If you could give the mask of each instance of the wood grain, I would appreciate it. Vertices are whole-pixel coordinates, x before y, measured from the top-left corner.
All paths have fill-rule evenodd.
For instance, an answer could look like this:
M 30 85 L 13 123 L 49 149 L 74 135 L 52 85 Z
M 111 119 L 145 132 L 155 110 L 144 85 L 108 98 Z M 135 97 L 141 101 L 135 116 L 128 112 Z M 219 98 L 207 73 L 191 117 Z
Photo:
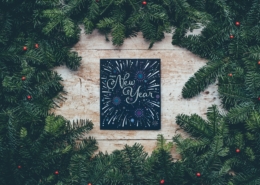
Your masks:
M 145 41 L 140 34 L 136 37 L 125 40 L 123 46 L 119 47 L 113 46 L 111 42 L 105 41 L 105 38 L 96 31 L 90 35 L 85 35 L 82 30 L 80 41 L 75 46 L 73 50 L 77 51 L 82 58 L 82 63 L 78 71 L 71 71 L 63 66 L 54 69 L 64 78 L 63 84 L 67 92 L 66 101 L 61 104 L 61 108 L 55 110 L 55 113 L 62 115 L 69 120 L 78 119 L 88 119 L 92 120 L 94 124 L 94 129 L 88 135 L 95 137 L 100 144 L 100 151 L 106 151 L 110 152 L 116 149 L 122 148 L 124 144 L 132 144 L 136 142 L 143 144 L 147 152 L 151 153 L 155 146 L 156 140 L 158 134 L 163 134 L 169 141 L 177 132 L 178 127 L 175 122 L 175 117 L 180 113 L 189 114 L 196 113 L 204 117 L 208 107 L 214 104 L 221 105 L 218 96 L 217 88 L 215 84 L 211 85 L 203 92 L 199 95 L 191 99 L 183 99 L 181 95 L 182 88 L 187 80 L 201 67 L 206 64 L 206 60 L 199 58 L 187 50 L 171 44 L 171 34 L 166 34 L 164 40 L 155 44 L 153 48 L 148 50 L 149 43 Z M 100 96 L 99 91 L 99 75 L 100 65 L 99 63 L 101 58 L 161 58 L 161 99 L 162 107 L 161 112 L 162 126 L 160 131 L 115 131 L 99 130 L 100 113 L 99 110 L 100 105 L 99 100 Z M 174 150 L 172 154 L 176 155 Z

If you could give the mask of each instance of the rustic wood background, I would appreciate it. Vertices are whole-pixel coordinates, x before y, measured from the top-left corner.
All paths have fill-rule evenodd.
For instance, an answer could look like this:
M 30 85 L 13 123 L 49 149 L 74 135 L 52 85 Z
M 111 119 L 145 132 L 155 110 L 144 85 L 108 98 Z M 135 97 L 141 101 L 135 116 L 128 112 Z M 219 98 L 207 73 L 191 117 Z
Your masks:
M 206 61 L 196 56 L 185 49 L 171 45 L 171 34 L 166 34 L 164 40 L 154 44 L 153 48 L 148 50 L 149 43 L 144 40 L 141 32 L 137 37 L 126 39 L 122 47 L 114 47 L 111 42 L 107 42 L 104 36 L 95 31 L 90 35 L 85 35 L 82 29 L 80 41 L 75 45 L 74 50 L 77 51 L 82 58 L 82 63 L 78 71 L 71 71 L 63 65 L 55 69 L 62 76 L 65 89 L 68 93 L 66 97 L 67 99 L 55 113 L 62 115 L 69 120 L 82 119 L 88 119 L 92 120 L 94 124 L 94 129 L 88 135 L 96 138 L 99 144 L 99 150 L 103 152 L 107 151 L 109 153 L 116 149 L 122 149 L 125 144 L 132 145 L 137 142 L 142 144 L 148 153 L 152 152 L 156 145 L 156 139 L 158 134 L 163 134 L 167 140 L 171 141 L 172 137 L 180 131 L 175 131 L 178 127 L 175 122 L 175 118 L 179 113 L 189 114 L 196 113 L 204 117 L 208 107 L 214 104 L 220 105 L 216 84 L 209 86 L 206 90 L 196 97 L 191 99 L 183 99 L 181 95 L 182 88 L 187 80 L 201 67 L 205 65 Z M 100 66 L 100 58 L 161 58 L 161 121 L 161 130 L 157 131 L 112 131 L 99 129 L 100 119 L 100 113 L 99 109 L 100 105 L 100 84 L 99 74 Z M 174 157 L 178 157 L 173 148 L 172 153 Z

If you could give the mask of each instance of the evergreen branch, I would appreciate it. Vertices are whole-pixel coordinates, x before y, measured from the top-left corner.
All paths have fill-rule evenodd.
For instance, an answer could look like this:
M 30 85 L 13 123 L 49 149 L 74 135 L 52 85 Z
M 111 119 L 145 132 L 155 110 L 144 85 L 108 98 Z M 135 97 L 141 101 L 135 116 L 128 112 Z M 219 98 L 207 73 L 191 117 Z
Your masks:
M 207 111 L 207 119 L 209 120 L 211 128 L 212 128 L 212 131 L 211 131 L 213 134 L 214 135 L 218 134 L 218 127 L 220 123 L 220 121 L 222 117 L 222 116 L 219 111 L 216 105 L 212 105 L 214 106 L 208 108 Z
M 93 123 L 89 120 L 77 120 L 72 122 L 67 122 L 66 127 L 66 131 L 65 140 L 66 138 L 68 142 L 74 142 L 73 138 L 77 138 L 79 139 L 81 138 L 87 133 L 91 130 L 93 129 Z
M 94 25 L 92 21 L 87 18 L 86 17 L 83 21 L 85 29 L 85 33 L 87 34 L 91 34 L 94 28 Z
M 205 58 L 212 60 L 220 60 L 225 57 L 226 51 L 219 51 L 224 47 L 226 47 L 226 43 L 228 39 L 228 37 L 222 37 L 227 33 L 228 33 L 231 28 L 229 27 L 223 27 L 223 24 L 220 25 L 216 27 L 215 23 L 209 22 L 211 23 L 208 23 L 207 27 L 202 30 L 201 34 L 197 36 L 191 35 L 190 35 L 183 39 L 180 45 L 188 49 L 195 54 L 198 54 L 200 57 Z M 213 24 L 215 25 L 210 25 Z
M 76 153 L 81 153 L 79 154 L 85 155 L 92 156 L 94 152 L 98 149 L 97 145 L 97 141 L 94 138 L 90 137 L 88 139 L 84 139 L 80 141 L 77 141 L 76 144 L 76 149 L 75 147 Z
M 227 104 L 232 105 L 233 105 L 233 106 L 239 103 L 246 102 L 251 102 L 251 98 L 245 97 L 245 96 L 244 92 L 240 91 L 236 89 L 236 91 L 233 90 L 235 89 L 226 89 L 219 87 L 219 90 L 218 90 L 223 103 L 224 104 L 229 105 Z
M 0 43 L 5 45 L 8 41 L 9 38 L 6 36 L 10 36 L 10 35 L 12 28 L 13 23 L 12 22 L 11 15 L 7 14 L 2 14 L 4 13 L 0 12 Z
M 73 21 L 72 20 L 67 18 L 68 19 L 65 19 L 62 21 L 63 29 L 65 33 L 66 36 L 68 37 L 72 37 L 75 33 L 75 27 L 76 27 Z
M 111 26 L 114 22 L 115 21 L 109 18 L 104 18 L 104 19 L 99 21 L 99 23 L 97 23 L 97 27 L 100 29 L 110 28 Z
M 241 184 L 242 185 L 256 185 L 260 183 L 260 178 L 258 174 L 260 173 L 260 171 L 257 169 L 253 168 L 249 169 L 251 168 L 243 170 L 245 171 L 244 173 L 240 173 L 236 174 L 236 176 L 234 178 L 234 182 L 237 183 Z
M 254 24 L 256 19 L 259 19 L 260 18 L 259 7 L 260 9 L 259 1 L 257 0 L 253 0 L 252 3 L 250 10 L 247 12 L 247 16 L 246 17 L 248 24 Z
M 32 55 L 27 54 L 29 55 L 25 55 L 24 54 L 23 59 L 31 61 L 34 63 L 39 63 L 37 64 L 41 63 L 45 63 L 40 59 L 43 59 L 36 56 Z
M 162 137 L 164 136 L 160 134 L 158 135 L 157 136 L 157 149 L 155 149 L 155 153 L 157 150 L 157 152 L 161 150 L 166 150 L 164 151 L 170 152 L 171 148 L 172 150 L 173 144 L 172 142 L 166 143 L 166 141 L 164 137 Z
M 249 130 L 247 131 L 256 132 L 260 130 L 260 116 L 258 112 L 257 111 L 253 111 L 255 112 L 252 112 L 248 120 L 246 120 L 246 128 Z
M 210 140 L 206 139 L 197 140 L 191 139 L 184 139 L 179 135 L 173 137 L 173 142 L 176 143 L 177 151 L 179 153 L 182 155 L 183 160 L 188 159 L 190 159 L 190 156 L 191 152 L 200 153 L 208 148 L 208 146 L 211 142 Z
M 64 16 L 63 12 L 59 10 L 47 10 L 43 12 L 44 16 L 48 17 L 51 21 L 47 23 L 47 24 L 43 29 L 43 33 L 48 34 L 52 31 L 53 31 L 55 27 L 57 27 L 60 23 L 61 25 L 63 19 L 64 19 L 63 15 Z
M 123 25 L 119 23 L 115 24 L 114 23 L 112 30 L 112 39 L 113 45 L 120 46 L 122 45 L 125 37 L 125 29 L 124 25 Z
M 100 14 L 101 16 L 114 2 L 114 0 L 111 0 L 107 6 L 105 8 Z
M 99 4 L 94 1 L 92 1 L 88 8 L 87 16 L 85 18 L 90 20 L 94 22 L 96 22 L 98 17 L 99 17 L 100 13 L 100 9 Z
M 210 149 L 211 149 L 210 152 L 209 158 L 207 158 L 206 168 L 204 169 L 209 170 L 211 169 L 209 168 L 213 168 L 211 167 L 215 165 L 213 164 L 219 160 L 216 160 L 216 158 L 221 157 L 226 157 L 229 151 L 229 149 L 225 147 L 223 147 L 224 143 L 223 142 L 223 137 L 221 136 L 215 136 L 212 143 L 211 142 Z
M 249 103 L 245 103 L 238 105 L 237 105 L 229 110 L 225 119 L 229 121 L 232 125 L 233 124 L 241 123 L 247 120 L 250 114 L 254 108 L 253 109 L 254 105 L 252 102 L 247 102 Z
M 8 61 L 16 61 L 16 62 L 20 61 L 20 57 L 19 56 L 15 54 L 10 52 L 6 53 L 4 53 L 6 52 L 2 50 L 0 53 L 0 60 L 1 62 Z
M 208 123 L 201 118 L 201 117 L 196 114 L 192 114 L 191 116 L 188 116 L 181 114 L 176 117 L 176 123 L 187 132 L 191 134 L 191 136 L 205 138 L 211 139 L 210 138 L 214 137 L 212 131 L 208 125 Z
M 76 52 L 69 52 L 67 55 L 66 59 L 65 57 L 65 63 L 68 68 L 72 70 L 77 70 L 79 67 L 81 63 L 82 58 L 80 56 L 79 57 L 77 52 Z
M 135 144 L 131 147 L 130 147 L 126 145 L 122 152 L 124 164 L 125 162 L 126 166 L 127 164 L 125 173 L 129 173 L 125 176 L 128 177 L 129 181 L 134 184 L 141 185 L 142 180 L 143 178 L 141 174 L 143 173 L 141 173 L 143 170 L 143 165 L 147 157 L 147 153 L 143 152 L 143 146 L 142 146 L 139 144 Z
M 94 159 L 94 170 L 93 168 L 94 173 L 91 178 L 93 183 L 102 183 L 102 181 L 107 181 L 107 179 L 105 179 L 109 176 L 107 176 L 108 172 L 120 166 L 120 161 L 117 155 L 113 154 L 112 154 L 108 156 L 107 154 L 105 155 L 101 153 L 99 153 Z
M 133 1 L 131 0 L 129 0 L 129 2 L 136 13 L 137 10 L 135 6 Z
M 212 62 L 214 61 L 210 62 L 205 66 L 200 69 L 195 73 L 193 77 L 190 78 L 185 84 L 182 90 L 182 96 L 185 98 L 191 98 L 195 96 L 205 89 L 208 85 L 214 83 L 216 80 L 217 75 L 219 75 L 219 74 L 223 68 L 223 64 L 225 64 L 221 61 Z
M 260 93 L 260 86 L 259 82 L 260 78 L 260 74 L 255 72 L 249 72 L 251 73 L 247 73 L 245 77 L 245 82 L 247 93 L 253 97 L 258 98 L 258 97 Z

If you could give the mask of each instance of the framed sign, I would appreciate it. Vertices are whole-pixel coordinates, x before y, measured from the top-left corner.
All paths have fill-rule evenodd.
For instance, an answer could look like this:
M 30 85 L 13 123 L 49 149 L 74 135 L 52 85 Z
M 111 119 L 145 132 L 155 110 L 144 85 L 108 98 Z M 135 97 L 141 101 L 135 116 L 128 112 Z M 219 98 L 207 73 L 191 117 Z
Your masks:
M 161 128 L 161 100 L 160 69 L 160 59 L 101 59 L 100 62 L 100 129 L 105 130 L 157 130 Z

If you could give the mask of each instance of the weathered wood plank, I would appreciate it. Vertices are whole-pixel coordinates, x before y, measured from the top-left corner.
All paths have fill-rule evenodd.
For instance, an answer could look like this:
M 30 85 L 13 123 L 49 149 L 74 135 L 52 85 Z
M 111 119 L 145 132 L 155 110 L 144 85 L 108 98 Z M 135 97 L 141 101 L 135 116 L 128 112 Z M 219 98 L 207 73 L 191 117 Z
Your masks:
M 194 98 L 190 99 L 183 99 L 181 95 L 182 88 L 186 81 L 201 67 L 207 62 L 182 48 L 171 45 L 171 35 L 168 34 L 164 40 L 155 44 L 151 50 L 147 50 L 149 43 L 145 42 L 140 34 L 135 38 L 127 39 L 122 47 L 118 48 L 113 47 L 111 42 L 106 42 L 103 36 L 95 32 L 90 35 L 81 34 L 81 40 L 74 48 L 82 58 L 82 64 L 78 71 L 71 71 L 62 66 L 55 69 L 64 79 L 63 83 L 67 92 L 67 100 L 61 104 L 61 108 L 55 110 L 55 114 L 60 114 L 69 119 L 88 119 L 92 120 L 94 124 L 94 128 L 89 134 L 94 137 L 102 143 L 100 147 L 103 152 L 106 149 L 110 151 L 117 148 L 117 144 L 106 143 L 112 147 L 105 147 L 106 139 L 120 140 L 117 142 L 122 143 L 122 139 L 127 141 L 131 140 L 135 140 L 144 144 L 147 149 L 151 146 L 155 146 L 157 134 L 163 134 L 166 139 L 171 139 L 176 133 L 177 126 L 175 122 L 175 118 L 178 114 L 183 113 L 187 114 L 196 113 L 204 117 L 207 109 L 210 105 L 215 104 L 220 105 L 217 89 L 216 85 L 210 85 L 205 92 Z M 162 129 L 158 131 L 115 131 L 99 130 L 100 115 L 99 110 L 100 105 L 99 100 L 100 97 L 99 92 L 99 74 L 100 67 L 99 62 L 101 58 L 161 58 L 161 101 L 162 109 L 161 111 Z M 154 139 L 148 143 L 145 139 Z
M 70 73 L 67 69 L 63 68 L 57 69 L 64 79 L 64 83 L 65 89 L 68 93 L 67 100 L 60 109 L 57 109 L 56 113 L 64 116 L 69 119 L 80 119 L 89 118 L 94 122 L 95 127 L 91 133 L 91 135 L 98 139 L 152 139 L 156 138 L 157 134 L 164 134 L 166 138 L 172 137 L 176 129 L 175 118 L 177 114 L 184 113 L 188 114 L 192 113 L 196 113 L 200 115 L 205 113 L 208 106 L 213 103 L 218 103 L 216 86 L 211 86 L 208 90 L 210 94 L 202 94 L 195 98 L 188 100 L 183 99 L 181 96 L 181 91 L 184 84 L 188 79 L 197 69 L 203 65 L 205 61 L 199 59 L 188 52 L 172 51 L 167 51 L 147 50 L 143 51 L 135 50 L 128 51 L 122 50 L 123 51 L 89 50 L 82 50 L 78 52 L 83 58 L 82 65 L 78 71 Z M 115 58 L 115 56 L 119 58 L 138 56 L 141 58 L 148 57 L 155 58 L 153 57 L 161 58 L 162 71 L 161 80 L 162 85 L 161 89 L 162 93 L 162 129 L 158 131 L 105 131 L 99 129 L 99 122 L 100 118 L 99 111 L 99 58 Z

